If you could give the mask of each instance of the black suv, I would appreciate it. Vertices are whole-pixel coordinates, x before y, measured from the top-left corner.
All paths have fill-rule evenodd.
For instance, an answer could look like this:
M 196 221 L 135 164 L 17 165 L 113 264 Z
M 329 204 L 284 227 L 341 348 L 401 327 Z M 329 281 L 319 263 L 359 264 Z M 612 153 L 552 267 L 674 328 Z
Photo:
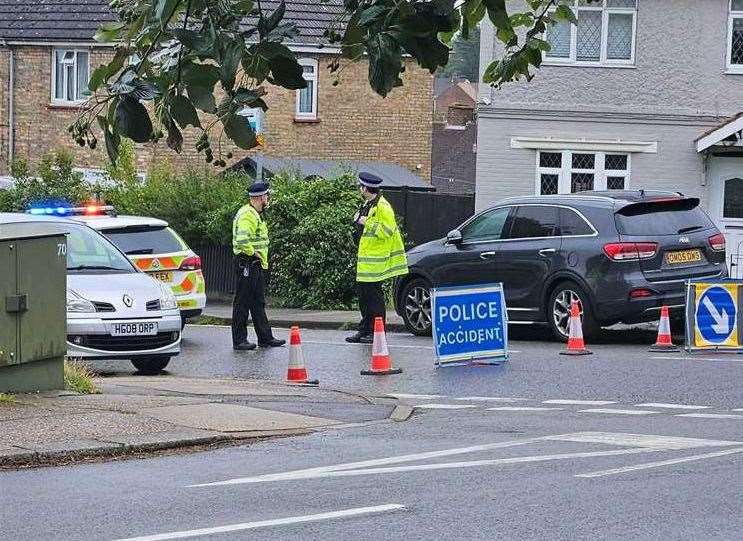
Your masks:
M 584 192 L 568 195 L 511 198 L 474 216 L 442 239 L 418 246 L 408 252 L 410 274 L 397 280 L 395 292 L 396 311 L 402 316 L 409 331 L 418 335 L 431 334 L 430 287 L 435 286 L 461 285 L 503 282 L 510 324 L 547 323 L 558 340 L 567 340 L 570 304 L 577 300 L 583 315 L 583 330 L 586 335 L 594 334 L 601 326 L 657 320 L 661 305 L 669 305 L 673 317 L 682 317 L 685 300 L 685 279 L 727 277 L 725 261 L 725 239 L 701 207 L 699 199 L 686 197 L 681 194 L 639 190 L 635 191 Z

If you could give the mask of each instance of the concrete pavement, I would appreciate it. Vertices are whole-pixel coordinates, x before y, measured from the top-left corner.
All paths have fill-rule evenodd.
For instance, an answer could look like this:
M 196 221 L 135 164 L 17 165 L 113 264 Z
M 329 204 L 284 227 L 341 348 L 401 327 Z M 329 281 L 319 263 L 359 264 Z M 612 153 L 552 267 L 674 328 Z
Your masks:
M 259 438 L 280 435 L 306 434 L 315 430 L 356 422 L 365 422 L 388 418 L 394 410 L 395 399 L 378 400 L 331 390 L 284 385 L 280 382 L 164 377 L 125 377 L 97 380 L 103 394 L 82 396 L 66 392 L 18 395 L 15 404 L 0 405 L 0 468 L 69 461 L 95 456 L 100 457 Z

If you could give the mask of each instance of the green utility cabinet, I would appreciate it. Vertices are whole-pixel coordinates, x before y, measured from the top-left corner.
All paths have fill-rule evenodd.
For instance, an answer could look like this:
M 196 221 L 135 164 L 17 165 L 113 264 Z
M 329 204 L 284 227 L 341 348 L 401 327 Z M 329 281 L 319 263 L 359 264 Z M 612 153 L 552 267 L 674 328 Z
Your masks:
M 22 227 L 27 224 L 0 224 L 0 392 L 23 392 L 64 388 L 63 365 L 66 349 L 66 252 L 67 248 L 65 235 L 58 233 L 45 233 L 37 227 Z

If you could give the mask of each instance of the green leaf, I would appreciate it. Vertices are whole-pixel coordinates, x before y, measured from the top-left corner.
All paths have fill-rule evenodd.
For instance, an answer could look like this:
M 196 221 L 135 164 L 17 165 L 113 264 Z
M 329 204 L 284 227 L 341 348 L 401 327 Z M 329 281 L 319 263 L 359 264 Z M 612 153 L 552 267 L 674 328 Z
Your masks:
M 197 54 L 209 53 L 214 44 L 209 35 L 200 33 L 186 29 L 175 29 L 172 33 L 182 44 L 185 48 L 190 50 Z
M 388 6 L 378 4 L 370 7 L 361 11 L 358 23 L 362 26 L 368 26 L 371 24 L 383 15 L 387 14 L 391 10 Z
M 254 4 L 253 0 L 240 0 L 235 4 L 234 9 L 245 15 L 249 14 L 252 11 Z
M 291 58 L 280 56 L 270 60 L 271 72 L 271 77 L 269 80 L 274 84 L 292 90 L 306 88 L 307 84 L 303 76 L 303 67 L 299 64 L 295 58 Z
M 231 90 L 235 83 L 237 70 L 244 52 L 244 44 L 242 39 L 236 39 L 227 43 L 222 55 L 221 64 L 221 73 L 220 77 L 223 87 L 227 90 Z
M 181 128 L 185 128 L 189 125 L 196 127 L 202 127 L 196 109 L 189 99 L 181 95 L 177 95 L 171 100 L 170 107 L 170 113 L 173 118 Z
M 187 93 L 193 104 L 197 108 L 208 113 L 214 113 L 216 110 L 216 102 L 214 94 L 214 86 L 220 77 L 220 71 L 216 66 L 209 64 L 188 64 L 182 68 L 182 79 L 185 84 Z
M 88 87 L 91 92 L 95 92 L 109 77 L 109 64 L 103 64 L 95 69 L 91 75 L 89 80 Z
M 262 41 L 255 46 L 255 52 L 265 58 L 270 59 L 281 56 L 289 58 L 296 58 L 295 54 L 286 46 L 278 42 L 266 41 Z
M 117 41 L 120 37 L 125 26 L 125 23 L 117 21 L 107 22 L 100 25 L 93 39 L 98 42 L 110 42 Z
M 154 5 L 155 9 L 155 17 L 160 20 L 161 25 L 165 25 L 172 16 L 174 11 L 184 0 L 156 0 Z
M 118 158 L 118 150 L 120 145 L 121 139 L 119 135 L 106 131 L 104 134 L 104 140 L 108 157 L 111 162 L 115 162 Z
M 579 24 L 577 18 L 571 9 L 566 5 L 559 5 L 555 11 L 553 16 L 555 20 L 562 21 L 567 21 L 575 25 Z
M 387 33 L 379 33 L 371 38 L 367 46 L 369 61 L 369 81 L 374 91 L 384 97 L 389 93 L 398 81 L 400 70 L 402 66 L 401 55 L 401 51 L 398 43 Z
M 148 113 L 145 107 L 135 99 L 127 95 L 122 98 L 116 108 L 116 129 L 119 134 L 128 137 L 134 141 L 140 143 L 148 142 L 152 137 L 153 127 Z
M 132 83 L 135 89 L 131 92 L 131 96 L 138 100 L 143 100 L 147 101 L 152 100 L 160 96 L 161 92 L 158 86 L 153 82 L 144 80 L 140 78 L 136 78 Z
M 359 24 L 360 15 L 357 11 L 349 20 L 341 43 L 341 50 L 344 57 L 351 59 L 355 59 L 359 57 L 364 53 L 365 49 L 364 41 L 365 31 Z
M 178 153 L 180 153 L 182 149 L 183 143 L 183 136 L 181 132 L 176 125 L 172 123 L 168 128 L 168 136 L 166 140 L 167 146 Z
M 249 123 L 247 118 L 236 114 L 232 114 L 223 122 L 225 134 L 239 147 L 246 150 L 253 148 L 257 145 L 255 133 Z
M 268 34 L 276 28 L 282 20 L 285 14 L 286 5 L 284 0 L 281 0 L 280 4 L 274 12 L 268 17 L 261 16 L 257 24 L 261 36 L 264 36 Z
M 205 112 L 212 114 L 216 111 L 216 100 L 214 94 L 214 86 L 210 87 L 197 85 L 191 85 L 186 87 L 187 92 L 190 99 L 195 107 Z

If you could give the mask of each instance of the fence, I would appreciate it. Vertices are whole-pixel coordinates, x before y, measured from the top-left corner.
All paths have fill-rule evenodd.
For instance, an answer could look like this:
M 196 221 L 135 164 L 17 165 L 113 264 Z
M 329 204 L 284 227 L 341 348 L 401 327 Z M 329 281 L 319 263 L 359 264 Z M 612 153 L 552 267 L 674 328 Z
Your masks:
M 457 227 L 474 213 L 474 196 L 400 190 L 386 192 L 385 196 L 390 202 L 402 222 L 402 226 L 406 233 L 406 244 L 410 246 L 418 245 L 445 236 L 452 229 Z M 207 296 L 216 297 L 222 295 L 231 295 L 235 290 L 237 278 L 233 267 L 233 255 L 231 247 L 215 245 L 206 245 L 193 248 L 201 257 L 206 286 Z
M 393 207 L 396 213 L 402 220 L 402 224 L 406 234 L 406 242 L 415 246 L 442 237 L 473 215 L 475 206 L 475 195 L 461 195 L 404 190 L 385 192 L 385 196 Z

